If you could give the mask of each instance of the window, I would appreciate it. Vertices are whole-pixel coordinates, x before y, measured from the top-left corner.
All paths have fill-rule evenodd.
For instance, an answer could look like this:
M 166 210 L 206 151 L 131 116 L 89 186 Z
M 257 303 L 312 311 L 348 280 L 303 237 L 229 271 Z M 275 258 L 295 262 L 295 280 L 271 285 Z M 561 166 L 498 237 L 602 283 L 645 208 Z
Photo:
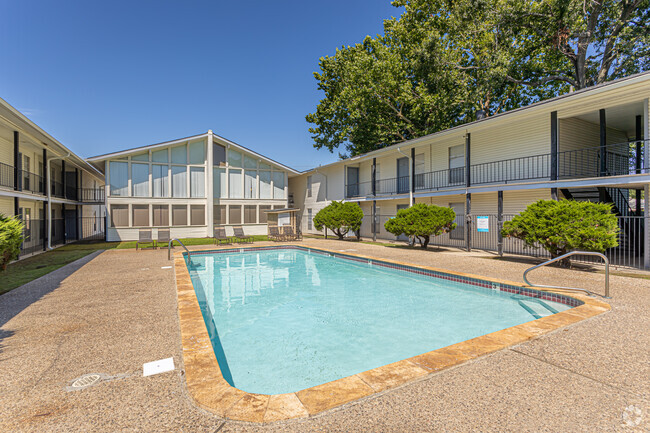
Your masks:
M 137 205 L 133 204 L 132 207 L 132 227 L 149 227 L 149 205 Z
M 203 167 L 190 167 L 190 193 L 191 197 L 195 198 L 200 197 L 205 197 L 205 172 Z
M 191 225 L 196 226 L 196 225 L 201 226 L 205 225 L 205 205 L 190 205 L 190 219 Z
M 347 167 L 347 188 L 346 192 L 348 197 L 355 197 L 359 195 L 359 167 Z
M 415 162 L 415 168 L 414 172 L 415 178 L 415 188 L 425 188 L 425 177 L 424 172 L 425 164 L 424 153 L 421 154 L 416 154 L 414 164 Z
M 149 197 L 149 164 L 132 163 L 131 167 L 132 189 L 132 195 L 138 197 Z
M 169 226 L 169 209 L 168 205 L 152 205 L 153 221 L 153 226 L 158 227 L 165 227 Z
M 242 198 L 243 194 L 242 193 L 242 169 L 229 169 L 229 198 Z
M 257 169 L 257 160 L 251 157 L 247 156 L 245 156 L 244 159 L 244 168 L 255 169 Z
M 171 162 L 175 164 L 186 164 L 187 162 L 187 150 L 185 145 L 175 147 L 171 148 Z
M 307 178 L 307 197 L 312 197 L 312 177 L 310 174 Z
M 268 164 L 264 163 L 260 161 L 259 165 L 259 169 L 262 170 L 271 170 L 271 166 Z
M 465 145 L 458 145 L 449 148 L 449 184 L 456 184 L 464 182 L 465 172 L 464 168 L 465 166 Z
M 229 208 L 229 224 L 241 224 L 241 206 L 237 205 L 230 205 Z
M 152 169 L 153 197 L 169 197 L 169 187 L 168 182 L 169 178 L 168 173 L 168 165 L 152 165 Z
M 226 188 L 227 187 L 226 178 L 226 170 L 221 168 L 214 168 L 213 171 L 213 192 L 214 198 L 228 198 L 228 192 Z
M 259 171 L 260 193 L 260 199 L 272 199 L 271 180 L 271 171 Z
M 226 206 L 224 205 L 214 205 L 213 210 L 214 211 L 213 216 L 213 220 L 215 225 L 221 225 L 226 224 Z
M 244 197 L 249 199 L 253 198 L 257 198 L 257 170 L 245 170 L 244 183 L 245 181 L 244 188 Z
M 31 162 L 30 157 L 25 155 L 23 158 L 23 166 L 22 168 L 24 176 L 24 181 L 23 188 L 26 190 L 31 190 L 30 180 Z
M 205 146 L 203 141 L 199 142 L 194 142 L 189 145 L 189 160 L 190 164 L 205 164 Z
M 382 186 L 380 171 L 380 164 L 376 164 L 375 171 L 375 190 L 376 194 L 381 192 L 381 184 Z
M 187 226 L 187 205 L 172 205 L 172 224 L 175 226 Z
M 131 156 L 131 160 L 134 161 L 141 161 L 148 162 L 149 160 L 149 156 L 148 152 L 140 154 Z
M 228 152 L 228 164 L 232 167 L 241 168 L 242 166 L 242 154 L 239 152 L 229 149 Z
M 111 196 L 128 196 L 128 163 L 124 162 L 117 162 L 111 161 L 109 164 L 110 192 Z
M 187 166 L 172 166 L 172 197 L 181 198 L 187 198 Z
M 255 205 L 245 205 L 244 208 L 244 223 L 247 224 L 253 224 L 257 223 L 257 206 Z
M 285 189 L 284 191 L 285 184 L 284 179 L 285 181 L 285 176 L 284 172 L 273 172 L 273 199 L 285 199 Z
M 312 209 L 307 209 L 307 228 L 308 230 L 312 230 L 313 228 L 313 224 Z
M 226 151 L 225 147 L 218 144 L 214 143 L 213 148 L 213 163 L 216 167 L 217 166 L 225 165 L 226 159 Z
M 267 222 L 267 215 L 266 211 L 272 210 L 270 205 L 260 205 L 259 208 L 259 223 L 262 224 L 266 224 Z
M 164 149 L 162 150 L 153 151 L 152 154 L 152 158 L 153 162 L 163 163 L 167 163 L 168 161 L 168 149 Z
M 111 227 L 128 227 L 129 224 L 128 205 L 116 205 L 114 204 L 110 206 L 111 212 Z

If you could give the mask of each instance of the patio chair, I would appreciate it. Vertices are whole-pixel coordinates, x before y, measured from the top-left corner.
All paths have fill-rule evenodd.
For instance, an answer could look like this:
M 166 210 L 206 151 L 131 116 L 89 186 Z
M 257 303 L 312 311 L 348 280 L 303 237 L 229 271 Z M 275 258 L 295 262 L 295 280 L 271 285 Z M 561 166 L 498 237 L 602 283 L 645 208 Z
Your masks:
M 284 232 L 285 238 L 288 240 L 297 240 L 301 239 L 301 237 L 300 233 L 298 233 L 294 232 L 293 227 L 289 226 L 284 228 Z
M 283 236 L 279 231 L 277 226 L 269 226 L 268 228 L 269 234 L 268 232 L 268 237 L 270 240 L 277 241 L 281 241 L 283 240 Z
M 215 244 L 231 244 L 231 238 L 226 235 L 226 231 L 224 227 L 215 227 L 214 230 L 214 240 Z
M 156 244 L 152 236 L 152 230 L 150 229 L 140 229 L 139 232 L 139 238 L 137 242 L 136 243 L 136 251 L 137 251 L 139 247 L 142 249 L 142 247 L 140 247 L 140 244 L 151 244 L 152 249 L 156 249 Z
M 157 240 L 157 244 L 160 248 L 161 245 L 168 245 L 171 239 L 170 234 L 170 230 L 168 229 L 159 229 L 158 232 Z M 173 249 L 173 245 L 172 243 L 172 247 Z
M 245 235 L 241 226 L 235 226 L 237 227 L 233 227 L 235 239 L 240 242 L 253 242 L 253 237 L 251 236 L 247 236 Z

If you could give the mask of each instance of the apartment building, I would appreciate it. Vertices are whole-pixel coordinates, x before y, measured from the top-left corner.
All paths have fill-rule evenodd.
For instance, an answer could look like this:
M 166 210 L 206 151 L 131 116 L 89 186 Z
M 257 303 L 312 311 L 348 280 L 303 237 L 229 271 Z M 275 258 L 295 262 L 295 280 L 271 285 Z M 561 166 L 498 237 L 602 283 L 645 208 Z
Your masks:
M 284 165 L 208 131 L 203 134 L 93 157 L 87 160 L 106 175 L 106 204 L 108 215 L 107 241 L 137 240 L 140 229 L 152 229 L 155 240 L 159 228 L 169 229 L 172 238 L 211 237 L 215 226 L 224 226 L 230 236 L 233 226 L 242 226 L 246 235 L 267 234 L 267 211 L 289 206 L 289 178 L 300 173 Z
M 633 266 L 649 266 L 645 231 L 648 200 L 642 205 L 642 190 L 648 197 L 648 185 L 650 181 L 648 136 L 650 85 L 650 73 L 644 73 L 555 98 L 412 140 L 310 170 L 289 179 L 289 189 L 295 198 L 295 206 L 303 210 L 302 229 L 303 233 L 317 233 L 311 221 L 314 215 L 334 199 L 359 203 L 365 216 L 360 235 L 373 238 L 396 239 L 384 230 L 384 223 L 401 209 L 416 203 L 429 203 L 453 208 L 457 215 L 457 229 L 432 239 L 432 244 L 510 252 L 527 253 L 520 242 L 501 238 L 498 227 L 536 200 L 561 198 L 607 202 L 612 203 L 622 228 L 619 249 L 609 253 L 628 257 Z
M 24 240 L 21 249 L 21 256 L 46 250 L 48 246 L 53 246 L 76 240 L 104 238 L 104 177 L 102 173 L 67 148 L 6 102 L 0 98 L 0 213 L 9 216 L 19 216 L 25 224 Z

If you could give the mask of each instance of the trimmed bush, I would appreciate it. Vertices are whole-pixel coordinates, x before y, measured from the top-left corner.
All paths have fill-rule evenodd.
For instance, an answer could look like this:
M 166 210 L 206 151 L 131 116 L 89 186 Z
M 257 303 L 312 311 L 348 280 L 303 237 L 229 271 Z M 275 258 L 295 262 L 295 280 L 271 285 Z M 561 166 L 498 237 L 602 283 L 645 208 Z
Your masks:
M 575 250 L 602 252 L 618 245 L 618 236 L 619 230 L 617 218 L 612 212 L 612 204 L 602 203 L 583 202 L 571 200 L 540 200 L 531 204 L 519 215 L 504 223 L 501 235 L 522 239 L 527 247 L 535 248 L 542 247 L 554 258 Z M 563 259 L 559 264 L 566 267 L 570 266 L 570 259 Z
M 427 248 L 431 236 L 436 236 L 448 232 L 456 227 L 454 220 L 456 216 L 455 212 L 451 208 L 419 203 L 409 208 L 398 211 L 396 217 L 392 218 L 385 223 L 385 229 L 396 236 L 403 234 L 407 236 L 417 238 L 420 242 L 422 248 Z
M 351 230 L 359 237 L 359 232 L 364 214 L 359 205 L 355 203 L 338 201 L 334 201 L 318 212 L 313 219 L 314 227 L 320 231 L 324 227 L 332 231 L 342 240 L 347 233 Z
M 10 217 L 0 214 L 0 268 L 4 271 L 9 263 L 14 259 L 18 258 L 20 250 L 20 246 L 23 240 L 23 223 L 18 218 Z

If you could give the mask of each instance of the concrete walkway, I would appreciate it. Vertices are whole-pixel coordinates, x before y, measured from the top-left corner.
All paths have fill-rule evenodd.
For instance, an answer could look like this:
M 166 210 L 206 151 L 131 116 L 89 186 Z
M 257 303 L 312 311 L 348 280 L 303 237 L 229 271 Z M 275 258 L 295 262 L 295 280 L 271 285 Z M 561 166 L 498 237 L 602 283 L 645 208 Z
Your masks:
M 0 431 L 204 431 L 209 432 L 256 431 L 396 431 L 434 431 L 591 432 L 608 431 L 637 432 L 650 431 L 650 280 L 612 276 L 612 311 L 526 343 L 487 356 L 313 418 L 268 425 L 258 425 L 225 421 L 195 406 L 189 398 L 184 384 L 175 286 L 166 250 L 148 251 L 112 250 L 80 260 L 0 297 Z M 423 251 L 328 240 L 306 240 L 306 244 L 517 281 L 529 263 L 494 259 L 483 253 L 468 255 L 453 250 Z M 603 274 L 546 268 L 538 270 L 530 279 L 541 283 L 579 286 L 601 290 Z M 142 363 L 173 356 L 176 371 L 142 378 Z M 72 380 L 88 373 L 102 373 L 113 377 L 81 391 L 66 391 Z

